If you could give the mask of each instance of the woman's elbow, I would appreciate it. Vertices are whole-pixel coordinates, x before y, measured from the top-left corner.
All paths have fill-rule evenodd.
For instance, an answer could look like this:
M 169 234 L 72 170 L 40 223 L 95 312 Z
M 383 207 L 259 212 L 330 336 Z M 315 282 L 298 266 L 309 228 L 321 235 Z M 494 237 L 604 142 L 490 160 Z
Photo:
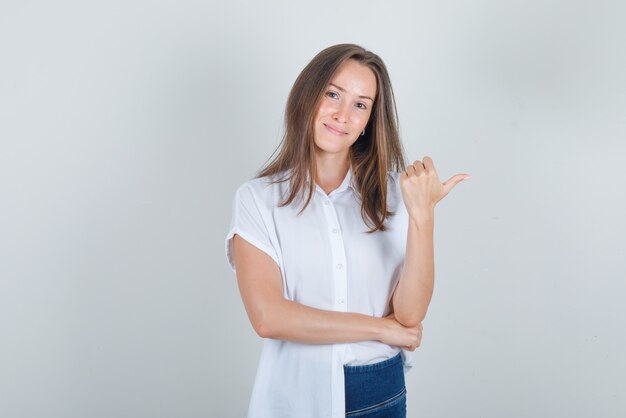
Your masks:
M 424 320 L 424 315 L 417 313 L 412 313 L 404 314 L 400 312 L 395 312 L 394 314 L 396 321 L 405 327 L 410 328 L 416 327 L 420 323 Z
M 251 315 L 250 319 L 253 327 L 258 336 L 262 338 L 276 338 L 276 325 L 274 320 L 272 320 L 272 314 L 267 310 L 272 308 L 268 306 L 264 309 L 260 309 L 256 311 L 254 315 Z
M 266 323 L 259 323 L 254 325 L 253 326 L 255 331 L 259 337 L 264 338 L 274 338 L 274 333 L 271 327 Z

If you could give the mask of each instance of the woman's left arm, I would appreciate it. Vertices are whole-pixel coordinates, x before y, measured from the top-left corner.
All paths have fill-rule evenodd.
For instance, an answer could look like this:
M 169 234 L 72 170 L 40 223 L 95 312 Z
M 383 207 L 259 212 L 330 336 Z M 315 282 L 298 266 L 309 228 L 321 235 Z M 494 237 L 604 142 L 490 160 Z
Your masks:
M 399 282 L 392 297 L 392 302 L 396 320 L 403 325 L 409 327 L 415 326 L 424 320 L 432 295 L 434 284 L 434 246 L 433 242 L 434 224 L 434 210 L 436 203 L 444 197 L 460 182 L 470 177 L 466 174 L 457 174 L 441 184 L 437 175 L 432 159 L 426 156 L 422 161 L 417 160 L 400 175 L 400 184 L 404 203 L 409 215 L 409 221 L 405 259 Z

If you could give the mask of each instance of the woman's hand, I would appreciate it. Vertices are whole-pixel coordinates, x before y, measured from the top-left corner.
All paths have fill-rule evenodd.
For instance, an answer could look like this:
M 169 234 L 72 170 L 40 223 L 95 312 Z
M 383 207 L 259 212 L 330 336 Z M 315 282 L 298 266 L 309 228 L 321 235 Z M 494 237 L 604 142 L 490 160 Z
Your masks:
M 422 337 L 422 325 L 420 322 L 417 326 L 410 328 L 405 327 L 398 322 L 397 322 L 393 313 L 392 313 L 381 319 L 384 321 L 383 330 L 380 341 L 386 344 L 403 348 L 410 351 L 413 351 L 420 346 Z
M 425 156 L 422 161 L 417 160 L 412 164 L 407 167 L 400 177 L 400 182 L 403 199 L 408 212 L 411 219 L 418 222 L 432 219 L 436 203 L 444 197 L 460 182 L 471 177 L 467 174 L 456 174 L 442 184 L 439 179 L 432 160 L 429 156 Z

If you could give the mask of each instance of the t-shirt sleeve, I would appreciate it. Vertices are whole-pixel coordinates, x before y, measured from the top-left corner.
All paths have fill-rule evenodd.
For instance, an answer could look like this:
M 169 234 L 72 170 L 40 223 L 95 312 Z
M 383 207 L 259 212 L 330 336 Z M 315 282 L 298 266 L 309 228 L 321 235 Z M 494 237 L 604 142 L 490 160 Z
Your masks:
M 279 265 L 276 249 L 272 243 L 268 225 L 271 221 L 271 214 L 262 203 L 250 184 L 245 183 L 237 189 L 233 200 L 231 224 L 225 242 L 226 256 L 232 270 L 235 271 L 235 261 L 233 249 L 233 237 L 236 234 L 267 254 Z

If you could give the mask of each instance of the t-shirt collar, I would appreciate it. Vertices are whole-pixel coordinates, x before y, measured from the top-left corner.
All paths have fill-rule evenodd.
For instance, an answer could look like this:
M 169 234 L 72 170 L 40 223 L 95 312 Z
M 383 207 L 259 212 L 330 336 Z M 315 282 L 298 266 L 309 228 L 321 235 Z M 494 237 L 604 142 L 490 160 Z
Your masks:
M 344 190 L 350 187 L 354 189 L 355 185 L 354 186 L 353 181 L 352 166 L 350 166 L 344 179 L 340 185 L 335 191 L 339 192 L 340 191 Z
M 330 192 L 330 194 L 333 194 L 341 192 L 350 188 L 356 191 L 356 186 L 354 183 L 354 177 L 352 171 L 352 166 L 350 166 L 341 184 L 337 188 Z M 325 193 L 320 186 L 316 184 L 316 189 L 320 191 L 325 194 Z
M 354 178 L 352 171 L 352 166 L 350 166 L 342 182 L 339 187 L 331 192 L 332 193 L 340 192 L 349 188 L 356 190 L 356 186 Z M 307 185 L 310 180 L 310 176 L 308 174 L 306 179 Z M 321 190 L 321 188 L 316 184 L 317 189 Z

